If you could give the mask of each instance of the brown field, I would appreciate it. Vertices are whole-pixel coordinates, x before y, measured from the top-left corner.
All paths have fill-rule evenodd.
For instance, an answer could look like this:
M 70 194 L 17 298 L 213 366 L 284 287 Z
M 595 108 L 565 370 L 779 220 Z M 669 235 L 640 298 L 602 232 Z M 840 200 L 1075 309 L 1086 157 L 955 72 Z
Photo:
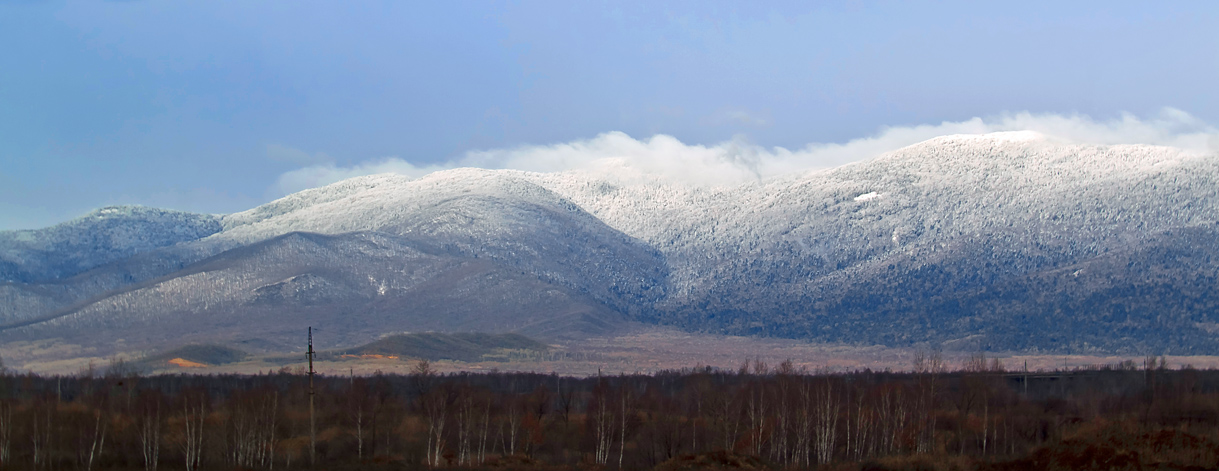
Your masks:
M 813 343 L 796 340 L 729 336 L 689 333 L 667 328 L 642 327 L 621 335 L 554 344 L 550 353 L 510 357 L 508 361 L 463 362 L 457 361 L 435 361 L 431 365 L 440 372 L 540 372 L 574 376 L 589 376 L 598 374 L 641 373 L 707 366 L 734 370 L 746 360 L 759 360 L 773 365 L 789 359 L 798 367 L 813 371 L 849 371 L 865 369 L 903 371 L 911 368 L 915 350 L 877 346 Z M 13 342 L 0 347 L 0 355 L 10 369 L 46 374 L 75 374 L 89 369 L 100 370 L 118 359 L 133 361 L 143 356 L 144 352 L 129 352 L 116 356 L 98 356 L 80 347 L 51 341 Z M 283 369 L 296 370 L 306 368 L 303 349 L 298 352 L 253 355 L 245 361 L 215 366 L 186 361 L 152 366 L 154 372 L 228 373 L 255 374 Z M 987 352 L 988 357 L 997 359 L 1009 370 L 1046 371 L 1112 365 L 1125 361 L 1141 365 L 1143 357 L 1133 356 L 1005 354 L 1001 352 Z M 415 363 L 414 359 L 377 355 L 344 355 L 333 361 L 317 361 L 314 367 L 323 374 L 337 375 L 408 372 Z M 1219 356 L 1166 356 L 1169 367 L 1219 368 Z M 944 358 L 950 367 L 956 367 L 974 352 L 945 350 Z

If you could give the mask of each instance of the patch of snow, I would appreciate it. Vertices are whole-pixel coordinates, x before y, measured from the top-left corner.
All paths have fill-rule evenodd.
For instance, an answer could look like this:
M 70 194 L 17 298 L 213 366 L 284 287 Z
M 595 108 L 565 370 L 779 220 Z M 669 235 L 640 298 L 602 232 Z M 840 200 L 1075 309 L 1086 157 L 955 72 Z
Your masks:
M 880 197 L 881 195 L 880 193 L 873 191 L 867 193 L 861 194 L 855 197 L 853 201 L 860 202 L 865 202 Z

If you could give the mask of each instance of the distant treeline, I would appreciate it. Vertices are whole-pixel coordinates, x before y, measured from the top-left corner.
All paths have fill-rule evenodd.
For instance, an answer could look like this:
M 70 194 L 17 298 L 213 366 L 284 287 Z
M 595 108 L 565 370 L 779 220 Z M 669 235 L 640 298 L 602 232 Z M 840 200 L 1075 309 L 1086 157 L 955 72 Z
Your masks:
M 650 374 L 575 378 L 525 373 L 437 374 L 427 362 L 417 362 L 411 375 L 315 376 L 316 469 L 663 469 L 1216 469 L 1219 459 L 1219 370 L 1169 369 L 1155 359 L 1100 368 L 1047 372 L 1008 371 L 979 354 L 951 372 L 938 355 L 921 355 L 910 372 L 809 373 L 786 362 L 774 366 L 750 360 L 735 371 L 704 368 Z M 60 470 L 145 469 L 310 469 L 310 378 L 292 370 L 260 375 L 141 375 L 119 363 L 101 372 L 85 371 L 73 376 L 0 375 L 0 469 Z

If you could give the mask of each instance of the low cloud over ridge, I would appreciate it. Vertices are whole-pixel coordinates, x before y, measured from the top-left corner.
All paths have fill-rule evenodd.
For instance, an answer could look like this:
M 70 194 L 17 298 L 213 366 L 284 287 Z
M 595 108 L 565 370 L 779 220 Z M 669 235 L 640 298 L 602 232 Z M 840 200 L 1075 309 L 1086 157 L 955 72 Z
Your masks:
M 1124 113 L 1118 120 L 1098 121 L 1083 115 L 1035 114 L 1026 112 L 929 125 L 886 127 L 874 135 L 841 143 L 812 143 L 796 151 L 779 147 L 765 148 L 739 138 L 710 146 L 686 144 L 669 135 L 657 135 L 640 141 L 621 132 L 607 132 L 590 139 L 547 145 L 531 145 L 505 149 L 471 151 L 459 158 L 441 164 L 416 165 L 397 157 L 366 161 L 349 167 L 322 162 L 287 172 L 279 177 L 272 191 L 280 196 L 358 176 L 382 173 L 396 173 L 416 178 L 437 171 L 462 167 L 523 170 L 541 172 L 580 171 L 624 171 L 630 173 L 654 175 L 694 185 L 728 185 L 801 171 L 832 167 L 863 160 L 935 137 L 957 134 L 981 134 L 1006 131 L 1035 131 L 1052 139 L 1079 144 L 1142 144 L 1171 146 L 1197 152 L 1219 152 L 1219 130 L 1181 110 L 1167 108 L 1147 119 Z

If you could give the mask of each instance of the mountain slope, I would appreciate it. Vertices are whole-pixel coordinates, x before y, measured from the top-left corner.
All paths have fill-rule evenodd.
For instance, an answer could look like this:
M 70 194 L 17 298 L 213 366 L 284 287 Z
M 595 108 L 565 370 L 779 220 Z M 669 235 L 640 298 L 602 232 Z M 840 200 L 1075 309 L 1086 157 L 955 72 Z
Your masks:
M 595 333 L 622 321 L 622 317 L 585 296 L 487 260 L 428 252 L 399 237 L 367 232 L 333 236 L 305 233 L 292 233 L 224 252 L 167 276 L 138 284 L 47 317 L 41 322 L 0 331 L 0 339 L 59 338 L 96 348 L 118 341 L 131 348 L 152 348 L 180 342 L 283 343 L 299 338 L 301 327 L 310 325 L 326 335 L 324 345 L 354 344 L 391 331 L 465 330 L 496 332 L 521 332 L 549 338 Z
M 979 334 L 976 324 L 940 314 L 937 300 L 1151 243 L 1164 231 L 1208 226 L 1216 220 L 1219 168 L 1216 158 L 1153 146 L 1083 146 L 1058 143 L 1032 133 L 1004 133 L 982 136 L 944 136 L 870 160 L 824 171 L 725 188 L 691 188 L 647 178 L 579 174 L 533 176 L 539 183 L 571 199 L 607 223 L 656 247 L 671 265 L 670 294 L 658 308 L 659 321 L 696 329 L 870 343 L 949 342 Z M 997 348 L 1075 348 L 1007 330 L 1008 338 L 990 341 Z M 1029 304 L 1023 314 L 1041 319 L 1055 312 L 1045 305 Z M 1115 339 L 1091 348 L 1128 348 L 1129 342 Z M 1176 302 L 1181 292 L 1161 292 L 1164 302 Z M 1154 345 L 1173 344 L 1162 330 Z M 1203 241 L 1176 240 L 1183 250 Z M 1104 333 L 1103 323 L 1091 326 Z
M 69 277 L 101 265 L 154 249 L 200 239 L 221 231 L 219 217 L 136 206 L 115 206 L 100 209 L 80 218 L 47 228 L 35 230 L 0 231 L 0 282 L 36 283 Z
M 427 250 L 463 256 L 487 258 L 587 294 L 623 312 L 634 312 L 662 298 L 665 293 L 666 265 L 657 250 L 610 227 L 565 198 L 509 172 L 474 169 L 459 169 L 435 174 L 416 180 L 394 175 L 361 177 L 293 195 L 256 209 L 224 217 L 225 230 L 209 239 L 214 242 L 230 241 L 249 242 L 293 231 L 339 234 L 352 231 L 374 231 L 406 237 Z
M 546 174 L 506 170 L 456 169 L 414 179 L 392 175 L 360 177 L 292 195 L 248 211 L 218 218 L 219 232 L 125 255 L 69 277 L 34 283 L 0 285 L 0 317 L 13 322 L 48 319 L 0 336 L 68 335 L 76 329 L 180 329 L 220 326 L 234 339 L 243 321 L 271 330 L 277 315 L 328 326 L 342 318 L 341 341 L 363 342 L 379 328 L 514 331 L 557 337 L 603 332 L 625 319 L 681 326 L 686 329 L 889 345 L 930 342 L 963 348 L 1069 352 L 1206 353 L 1219 349 L 1210 334 L 1219 330 L 1211 293 L 1218 272 L 1219 158 L 1165 147 L 1076 145 L 1022 132 L 937 138 L 856 164 L 733 186 L 687 186 L 622 167 Z

